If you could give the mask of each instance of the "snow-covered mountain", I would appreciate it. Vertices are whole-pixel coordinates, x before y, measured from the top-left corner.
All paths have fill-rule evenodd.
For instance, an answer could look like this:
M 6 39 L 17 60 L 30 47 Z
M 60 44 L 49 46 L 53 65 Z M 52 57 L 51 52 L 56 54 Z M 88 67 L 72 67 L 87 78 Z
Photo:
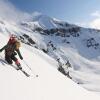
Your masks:
M 100 36 L 100 30 L 84 28 L 80 27 L 76 25 L 70 24 L 66 22 L 61 21 L 54 18 L 51 18 L 45 15 L 39 14 L 37 16 L 33 16 L 31 19 L 17 23 L 8 23 L 8 22 L 1 19 L 0 20 L 0 34 L 2 34 L 7 37 L 8 36 L 11 34 L 17 34 L 18 38 L 24 43 L 30 45 L 30 46 L 39 50 L 45 53 L 54 59 L 54 61 L 58 64 L 54 65 L 53 61 L 50 62 L 53 66 L 64 74 L 67 73 L 67 77 L 71 76 L 73 81 L 79 84 L 83 87 L 89 90 L 93 91 L 100 92 L 100 85 L 99 87 L 100 81 Z M 1 41 L 0 46 L 1 48 L 4 43 L 5 42 Z M 48 59 L 45 57 L 43 57 L 48 63 L 50 59 Z M 6 39 L 6 41 L 5 44 L 7 41 Z M 33 54 L 34 56 L 34 51 Z M 60 69 L 58 68 L 61 67 Z
M 98 94 L 88 91 L 81 87 L 71 80 L 62 74 L 58 71 L 56 69 L 58 63 L 52 58 L 40 50 L 24 44 L 22 44 L 22 46 L 20 49 L 22 54 L 24 58 L 24 61 L 20 61 L 24 70 L 30 74 L 31 76 L 28 78 L 20 71 L 15 70 L 15 66 L 16 67 L 13 63 L 14 66 L 9 65 L 5 62 L 4 57 L 4 52 L 0 53 L 0 99 L 5 100 L 45 100 L 68 100 L 66 99 L 73 100 L 80 100 L 81 97 L 81 100 L 99 100 L 100 98 L 100 97 Z M 7 35 L 3 34 L 0 31 L 0 47 L 6 43 L 9 37 Z M 29 67 L 28 68 L 26 64 L 28 64 Z M 38 77 L 35 76 L 38 74 Z M 31 67 L 31 71 L 30 69 Z

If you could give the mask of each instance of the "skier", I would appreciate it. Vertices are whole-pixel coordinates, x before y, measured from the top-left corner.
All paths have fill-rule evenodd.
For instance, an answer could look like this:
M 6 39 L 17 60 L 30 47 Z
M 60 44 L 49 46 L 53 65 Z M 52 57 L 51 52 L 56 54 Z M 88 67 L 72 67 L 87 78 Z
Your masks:
M 7 44 L 1 49 L 0 50 L 1 53 L 4 49 L 5 51 L 5 60 L 6 60 L 8 64 L 13 64 L 13 60 L 14 61 L 18 68 L 17 70 L 22 69 L 21 65 L 19 61 L 15 56 L 18 54 L 21 60 L 23 60 L 23 58 L 21 54 L 19 49 L 20 45 L 20 43 L 15 35 L 11 35 L 11 36 Z

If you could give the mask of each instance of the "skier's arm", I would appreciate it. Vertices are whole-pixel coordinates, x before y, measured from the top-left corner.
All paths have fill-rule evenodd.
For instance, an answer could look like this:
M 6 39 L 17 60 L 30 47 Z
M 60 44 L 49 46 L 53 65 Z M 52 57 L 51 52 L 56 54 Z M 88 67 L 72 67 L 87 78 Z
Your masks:
M 6 45 L 0 49 L 0 53 L 1 52 L 5 49 L 6 49 L 7 45 Z
M 21 54 L 19 49 L 16 50 L 21 60 L 23 60 L 23 58 Z

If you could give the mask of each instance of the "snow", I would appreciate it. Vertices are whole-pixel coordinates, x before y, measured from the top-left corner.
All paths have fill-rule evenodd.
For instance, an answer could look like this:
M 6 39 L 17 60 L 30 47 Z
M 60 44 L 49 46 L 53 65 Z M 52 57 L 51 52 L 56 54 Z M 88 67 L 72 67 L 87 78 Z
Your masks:
M 0 54 L 0 99 L 5 100 L 44 100 L 68 100 L 66 99 L 73 100 L 100 100 L 100 96 L 92 92 L 90 92 L 81 87 L 77 84 L 63 75 L 58 71 L 57 70 L 55 66 L 56 66 L 56 62 L 50 57 L 41 51 L 31 47 L 30 46 L 27 50 L 28 46 L 23 44 L 21 50 L 21 52 L 23 56 L 26 63 L 30 66 L 33 71 L 29 71 L 29 70 L 23 61 L 20 61 L 24 69 L 31 74 L 31 77 L 27 78 L 21 71 L 16 71 L 12 66 L 8 65 L 1 60 L 4 56 L 3 52 L 1 53 Z M 4 43 L 0 44 L 0 47 L 4 45 L 7 40 L 8 37 L 6 37 L 2 34 L 0 34 L 0 40 Z M 37 73 L 39 76 L 37 79 L 35 76 Z
M 26 62 L 20 61 L 23 67 L 26 71 L 32 75 L 32 77 L 28 78 L 25 77 L 23 73 L 16 71 L 12 66 L 5 64 L 2 60 L 2 56 L 4 60 L 4 53 L 0 53 L 0 68 L 1 66 L 0 73 L 1 91 L 0 91 L 2 100 L 10 100 L 14 99 L 18 100 L 22 99 L 27 100 L 29 97 L 29 100 L 47 100 L 54 99 L 63 100 L 67 99 L 74 100 L 74 99 L 79 100 L 79 98 L 86 99 L 86 100 L 90 99 L 94 100 L 94 99 L 98 100 L 100 93 L 100 45 L 95 49 L 95 43 L 99 43 L 100 44 L 100 31 L 98 30 L 92 29 L 80 28 L 80 29 L 79 33 L 78 31 L 79 37 L 75 37 L 72 35 L 69 36 L 71 37 L 66 37 L 56 36 L 56 33 L 48 35 L 47 34 L 43 35 L 39 32 L 33 30 L 37 27 L 50 30 L 50 29 L 61 28 L 70 29 L 77 26 L 69 24 L 68 28 L 65 25 L 66 22 L 61 21 L 57 19 L 53 18 L 40 14 L 36 13 L 35 16 L 31 16 L 31 19 L 25 21 L 21 21 L 27 26 L 22 25 L 18 23 L 10 23 L 0 18 L 0 48 L 4 46 L 7 42 L 10 34 L 17 34 L 19 37 L 24 35 L 25 34 L 29 36 L 36 44 L 31 46 L 25 45 L 23 42 L 22 45 L 21 51 L 25 61 Z M 72 68 L 67 69 L 66 66 L 62 66 L 66 69 L 66 72 L 69 71 L 69 73 L 72 78 L 72 80 L 69 79 L 56 70 L 57 69 L 59 65 L 57 61 L 58 57 L 59 58 L 62 65 L 65 65 L 66 61 L 70 62 Z M 89 47 L 87 47 L 87 40 L 93 38 L 95 39 L 91 42 L 93 42 L 93 46 Z M 32 71 L 29 70 L 26 65 L 25 62 L 31 67 Z M 42 49 L 47 50 L 48 50 L 48 53 L 43 53 Z M 40 74 L 38 78 L 34 78 L 36 74 Z M 26 44 L 28 40 L 24 38 Z M 56 48 L 54 51 L 52 45 Z M 34 48 L 36 45 L 37 49 Z M 72 34 L 70 33 L 65 33 L 67 34 Z

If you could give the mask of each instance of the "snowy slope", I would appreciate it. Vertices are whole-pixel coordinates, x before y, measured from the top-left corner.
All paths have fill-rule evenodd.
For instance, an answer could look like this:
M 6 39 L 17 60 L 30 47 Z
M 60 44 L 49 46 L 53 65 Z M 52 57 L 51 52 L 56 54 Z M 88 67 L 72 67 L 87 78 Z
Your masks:
M 24 59 L 31 68 L 34 71 L 30 72 L 23 61 L 19 61 L 21 62 L 24 69 L 32 75 L 30 78 L 26 78 L 23 73 L 19 72 L 21 71 L 16 71 L 12 66 L 8 65 L 2 61 L 4 56 L 3 51 L 0 55 L 0 94 L 0 99 L 5 100 L 44 100 L 68 100 L 66 99 L 73 100 L 80 100 L 81 97 L 81 100 L 99 100 L 100 98 L 98 95 L 88 91 L 79 86 L 71 80 L 66 77 L 54 68 L 56 66 L 56 62 L 50 57 L 45 54 L 39 50 L 36 49 L 23 44 L 21 50 Z M 4 37 L 6 36 L 2 34 L 0 34 L 0 39 L 2 42 L 0 45 L 0 47 L 6 43 L 8 37 Z M 34 74 L 38 74 L 39 76 L 37 79 Z M 48 58 L 48 62 L 46 61 Z
M 30 19 L 32 20 L 23 21 L 19 23 L 10 23 L 1 19 L 0 20 L 0 35 L 7 36 L 8 36 L 11 34 L 17 34 L 19 38 L 22 42 L 38 49 L 39 50 L 43 51 L 48 55 L 53 58 L 53 59 L 56 63 L 57 64 L 51 62 L 52 66 L 57 69 L 61 64 L 62 66 L 67 73 L 69 71 L 70 76 L 71 76 L 73 81 L 80 84 L 80 85 L 88 90 L 98 92 L 100 92 L 100 48 L 100 30 L 92 29 L 88 29 L 84 28 L 61 21 L 54 18 L 51 18 L 47 16 L 39 14 L 40 15 L 34 16 Z M 69 67 L 65 65 L 68 60 L 72 68 L 66 68 Z M 7 37 L 5 42 L 1 40 L 0 47 L 9 39 Z M 49 58 L 48 60 L 45 56 L 44 59 L 48 62 Z M 58 59 L 60 59 L 60 60 L 58 63 Z
M 100 30 L 92 29 L 88 29 L 79 27 L 74 25 L 68 24 L 68 23 L 53 19 L 51 22 L 51 18 L 42 16 L 43 17 L 37 17 L 39 18 L 34 20 L 36 21 L 31 21 L 25 23 L 29 26 L 26 28 L 31 30 L 33 28 L 32 33 L 31 31 L 32 35 L 30 36 L 34 37 L 34 39 L 37 45 L 39 46 L 36 46 L 40 49 L 44 49 L 47 53 L 47 54 L 55 59 L 55 60 L 60 59 L 61 64 L 63 65 L 68 61 L 69 61 L 73 69 L 69 69 L 70 74 L 73 78 L 74 81 L 78 83 L 85 88 L 89 90 L 94 91 L 100 92 L 100 85 L 99 87 L 100 81 Z M 40 30 L 35 30 L 34 27 L 33 22 L 38 28 L 39 26 Z M 38 22 L 38 25 L 36 25 L 36 23 L 34 22 Z M 45 29 L 43 26 L 43 25 L 47 27 Z M 64 67 L 66 67 L 65 65 Z M 43 24 L 40 24 L 41 23 Z M 44 30 L 41 30 L 42 29 Z M 66 71 L 66 68 L 65 69 Z

